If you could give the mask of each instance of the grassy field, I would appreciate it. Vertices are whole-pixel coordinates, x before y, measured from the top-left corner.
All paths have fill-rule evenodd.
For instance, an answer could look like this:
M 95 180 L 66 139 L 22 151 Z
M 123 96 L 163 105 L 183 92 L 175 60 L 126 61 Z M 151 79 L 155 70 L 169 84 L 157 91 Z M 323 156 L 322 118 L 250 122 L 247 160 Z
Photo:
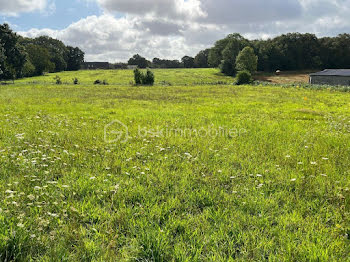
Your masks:
M 105 80 L 112 85 L 129 85 L 133 80 L 133 70 L 104 70 L 86 71 L 82 70 L 77 72 L 65 72 L 57 74 L 48 74 L 44 76 L 19 80 L 18 83 L 30 84 L 42 84 L 55 83 L 54 77 L 57 75 L 61 77 L 62 82 L 65 84 L 72 84 L 75 77 L 77 78 L 81 84 L 88 85 L 93 84 L 95 80 Z M 152 69 L 156 76 L 156 85 L 186 85 L 221 84 L 225 83 L 229 84 L 233 82 L 233 78 L 224 75 L 215 69 L 211 68 L 207 69 Z
M 82 85 L 54 85 L 53 75 L 18 81 L 14 85 L 0 86 L 0 237 L 0 261 L 350 261 L 350 93 L 269 86 L 252 86 L 214 85 L 220 81 L 234 82 L 232 78 L 224 77 L 212 69 L 197 70 L 155 70 L 156 85 L 152 87 L 135 87 L 128 84 L 132 79 L 132 71 L 85 71 L 59 74 L 66 83 L 77 76 Z M 105 78 L 111 85 L 105 86 L 93 86 L 92 81 Z M 173 84 L 168 86 L 163 81 Z

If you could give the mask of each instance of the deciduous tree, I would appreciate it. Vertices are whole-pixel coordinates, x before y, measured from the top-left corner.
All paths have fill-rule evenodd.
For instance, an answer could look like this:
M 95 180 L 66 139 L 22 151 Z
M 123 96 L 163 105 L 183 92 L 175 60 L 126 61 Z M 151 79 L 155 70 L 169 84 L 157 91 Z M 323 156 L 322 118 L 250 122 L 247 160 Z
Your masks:
M 26 49 L 30 62 L 34 65 L 35 69 L 35 75 L 41 75 L 45 72 L 53 72 L 55 68 L 55 65 L 50 61 L 50 57 L 49 53 L 47 49 L 37 45 L 31 44 L 26 47 Z
M 181 59 L 181 60 L 183 64 L 184 68 L 194 68 L 194 59 L 193 57 L 185 56 Z
M 246 70 L 252 73 L 256 72 L 257 70 L 258 57 L 255 54 L 253 48 L 249 47 L 245 47 L 238 55 L 236 61 L 236 70 L 238 71 L 242 71 Z
M 75 71 L 80 69 L 82 64 L 84 61 L 84 57 L 85 53 L 80 49 L 77 47 L 75 47 L 67 46 L 68 51 L 67 66 L 67 70 L 70 71 Z
M 19 38 L 16 33 L 13 32 L 7 24 L 2 24 L 4 25 L 0 25 L 0 42 L 2 46 L 2 57 L 0 61 L 0 70 L 2 71 L 1 78 L 7 80 L 12 79 L 12 80 L 22 75 L 22 72 L 26 59 L 24 51 L 18 43 Z
M 195 67 L 200 68 L 205 68 L 209 67 L 208 62 L 208 58 L 210 50 L 211 49 L 206 49 L 201 51 L 195 56 L 194 61 Z
M 138 54 L 135 55 L 131 58 L 129 59 L 128 64 L 131 65 L 136 65 L 140 68 L 147 68 L 150 64 L 150 62 L 143 57 Z

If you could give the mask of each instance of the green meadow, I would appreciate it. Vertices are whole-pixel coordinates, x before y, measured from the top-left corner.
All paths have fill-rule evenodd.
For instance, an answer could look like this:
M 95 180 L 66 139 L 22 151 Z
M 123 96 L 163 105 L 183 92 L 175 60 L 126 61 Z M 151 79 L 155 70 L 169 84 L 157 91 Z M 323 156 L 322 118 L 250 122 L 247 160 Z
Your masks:
M 19 80 L 13 84 L 0 86 L 0 242 L 0 261 L 227 261 L 350 261 L 350 93 L 329 90 L 310 90 L 304 88 L 260 85 L 250 86 L 234 86 L 232 78 L 221 75 L 216 69 L 154 70 L 156 81 L 155 86 L 134 86 L 129 83 L 133 80 L 132 70 L 85 71 L 57 73 L 63 81 L 62 85 L 55 85 L 55 74 Z M 109 85 L 92 85 L 96 79 L 108 81 Z M 79 79 L 80 85 L 72 85 L 75 77 Z
M 56 75 L 59 76 L 64 84 L 73 84 L 73 78 L 77 78 L 81 84 L 88 85 L 93 84 L 96 79 L 101 81 L 105 80 L 111 85 L 129 85 L 133 80 L 133 70 L 94 70 L 90 71 L 86 70 L 82 70 L 77 72 L 63 72 L 55 74 L 48 74 L 44 76 L 28 78 L 17 81 L 19 83 L 30 84 L 41 84 L 56 83 L 53 79 Z M 156 85 L 185 85 L 222 84 L 226 83 L 229 84 L 233 82 L 233 78 L 220 73 L 218 70 L 210 68 L 206 69 L 185 69 L 153 69 L 152 70 L 156 76 Z

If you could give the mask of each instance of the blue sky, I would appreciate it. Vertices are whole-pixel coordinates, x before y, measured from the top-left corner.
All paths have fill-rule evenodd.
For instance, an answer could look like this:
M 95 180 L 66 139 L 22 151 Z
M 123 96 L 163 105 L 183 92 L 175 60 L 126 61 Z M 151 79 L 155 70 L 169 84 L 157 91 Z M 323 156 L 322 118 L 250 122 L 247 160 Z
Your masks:
M 1 22 L 6 22 L 12 25 L 13 29 L 20 31 L 26 31 L 35 28 L 41 29 L 45 28 L 49 28 L 57 30 L 66 28 L 67 27 L 74 22 L 78 21 L 83 18 L 93 15 L 99 15 L 103 13 L 103 12 L 97 3 L 92 1 L 61 0 L 57 1 L 53 1 L 48 3 L 48 7 L 43 11 L 37 10 L 31 13 L 24 13 L 15 16 L 11 16 L 1 15 Z
M 156 57 L 172 59 L 180 59 L 185 55 L 195 56 L 199 51 L 212 46 L 218 40 L 230 33 L 240 33 L 245 37 L 251 39 L 260 38 L 264 39 L 291 32 L 313 33 L 319 36 L 334 36 L 340 33 L 350 33 L 350 0 L 175 0 L 0 0 L 0 22 L 8 22 L 14 30 L 23 36 L 32 37 L 47 35 L 61 40 L 67 44 L 80 47 L 86 54 L 86 61 L 107 61 L 111 62 L 126 61 L 134 54 L 138 53 L 149 59 Z

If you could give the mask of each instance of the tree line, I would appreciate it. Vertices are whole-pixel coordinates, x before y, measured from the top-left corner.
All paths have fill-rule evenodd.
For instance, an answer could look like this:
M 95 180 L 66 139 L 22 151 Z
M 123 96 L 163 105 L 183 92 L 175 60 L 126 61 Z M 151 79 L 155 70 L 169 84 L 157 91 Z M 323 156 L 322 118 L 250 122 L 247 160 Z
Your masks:
M 155 58 L 151 61 L 150 61 L 143 57 L 138 54 L 135 55 L 128 60 L 128 63 L 123 66 L 122 67 L 122 63 L 118 63 L 118 68 L 125 68 L 129 65 L 136 65 L 140 68 L 148 68 L 146 67 L 153 68 L 204 68 L 209 67 L 207 63 L 209 49 L 202 51 L 194 58 L 189 56 L 185 56 L 180 60 L 171 60 L 165 59 Z
M 335 37 L 325 37 L 319 38 L 313 34 L 290 33 L 284 34 L 268 40 L 249 40 L 238 34 L 231 34 L 223 39 L 217 41 L 213 47 L 201 51 L 194 57 L 186 56 L 180 60 L 163 60 L 155 57 L 152 62 L 138 55 L 130 59 L 128 63 L 137 65 L 142 60 L 141 68 L 147 67 L 162 68 L 196 68 L 219 67 L 223 73 L 230 75 L 236 74 L 237 70 L 236 61 L 239 54 L 245 47 L 251 47 L 258 59 L 257 64 L 257 70 L 260 71 L 270 72 L 278 70 L 303 70 L 349 68 L 350 64 L 350 34 L 341 34 Z
M 12 31 L 8 24 L 2 24 L 0 27 L 0 80 L 13 80 L 18 78 L 42 75 L 45 72 L 49 72 L 72 71 L 79 70 L 84 60 L 84 52 L 77 47 L 67 46 L 61 41 L 47 36 L 42 36 L 35 38 L 28 38 L 17 35 L 16 33 Z

